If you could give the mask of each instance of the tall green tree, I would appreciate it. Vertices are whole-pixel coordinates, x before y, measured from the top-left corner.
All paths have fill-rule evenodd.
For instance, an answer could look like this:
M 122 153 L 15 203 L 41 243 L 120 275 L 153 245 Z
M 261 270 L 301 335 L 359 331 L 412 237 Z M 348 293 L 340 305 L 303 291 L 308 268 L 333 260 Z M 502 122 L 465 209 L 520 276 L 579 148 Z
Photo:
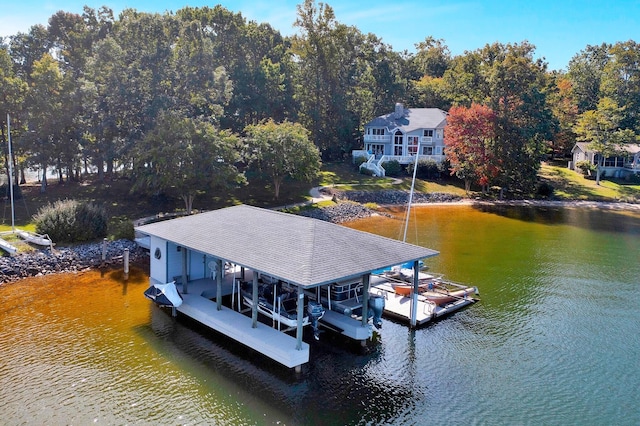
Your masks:
M 351 148 L 358 124 L 357 119 L 348 108 L 348 94 L 354 82 L 357 59 L 359 55 L 358 48 L 361 42 L 361 34 L 354 28 L 346 26 L 337 22 L 332 8 L 324 3 L 316 3 L 312 0 L 305 0 L 304 4 L 298 6 L 298 17 L 295 24 L 300 30 L 300 34 L 292 38 L 292 50 L 295 55 L 298 68 L 296 94 L 300 107 L 300 121 L 311 133 L 312 139 L 325 158 L 340 158 Z
M 603 70 L 600 88 L 601 96 L 612 98 L 621 109 L 622 116 L 620 120 L 620 126 L 624 129 L 632 129 L 635 133 L 640 133 L 640 44 L 631 40 L 617 43 L 609 48 L 610 57 Z
M 184 201 L 186 213 L 191 214 L 195 197 L 207 191 L 224 192 L 244 181 L 244 176 L 236 169 L 236 164 L 240 159 L 240 147 L 238 138 L 229 132 L 219 130 L 210 123 L 200 120 L 184 117 L 177 113 L 162 112 L 159 118 L 158 124 L 136 147 L 136 161 L 134 191 L 141 191 L 148 194 L 165 194 L 179 197 Z
M 64 78 L 55 59 L 46 53 L 40 60 L 34 62 L 33 69 L 30 79 L 32 84 L 27 96 L 29 119 L 28 126 L 30 131 L 28 140 L 30 144 L 30 150 L 35 154 L 35 165 L 39 166 L 42 173 L 41 192 L 46 192 L 47 185 L 46 170 L 55 160 L 59 152 L 60 137 L 62 137 L 66 121 L 60 118 L 65 116 L 64 108 L 65 104 Z
M 285 178 L 309 182 L 316 178 L 319 172 L 321 163 L 318 148 L 308 139 L 308 132 L 302 125 L 286 121 L 282 123 L 277 123 L 270 119 L 260 124 L 247 126 L 246 130 L 247 136 L 246 159 L 265 176 L 272 181 L 275 199 L 279 198 L 281 186 Z
M 589 45 L 583 50 L 575 55 L 569 62 L 567 75 L 572 84 L 572 90 L 575 97 L 578 108 L 578 113 L 580 114 L 588 110 L 595 110 L 600 97 L 600 86 L 604 70 L 609 60 L 609 51 L 611 45 L 604 43 L 598 46 Z
M 19 157 L 20 153 L 24 151 L 17 142 L 15 135 L 20 134 L 23 126 L 23 121 L 24 101 L 27 90 L 27 86 L 26 82 L 16 75 L 13 69 L 13 64 L 7 50 L 0 47 L 0 139 L 3 148 L 2 150 L 7 176 L 9 176 L 9 161 L 14 160 L 13 168 L 16 170 L 17 163 L 15 159 Z M 13 151 L 13 159 L 10 159 L 8 153 L 8 138 L 9 140 L 7 117 L 10 113 Z M 13 180 L 10 177 L 8 181 Z

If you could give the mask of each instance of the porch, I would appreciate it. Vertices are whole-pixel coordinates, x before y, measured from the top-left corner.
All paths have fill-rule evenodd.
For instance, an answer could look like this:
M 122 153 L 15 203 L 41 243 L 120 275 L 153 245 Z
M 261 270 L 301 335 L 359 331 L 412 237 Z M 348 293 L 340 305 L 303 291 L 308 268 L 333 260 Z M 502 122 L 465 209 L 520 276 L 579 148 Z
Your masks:
M 383 177 L 387 175 L 383 165 L 385 162 L 396 161 L 402 165 L 414 164 L 416 161 L 416 155 L 385 155 L 377 156 L 364 150 L 354 150 L 352 153 L 354 163 L 357 158 L 364 157 L 368 160 L 360 165 L 360 169 L 364 168 L 372 171 L 375 176 Z M 431 160 L 437 163 L 443 162 L 446 156 L 444 154 L 436 155 L 422 155 L 418 155 L 418 161 L 424 161 Z

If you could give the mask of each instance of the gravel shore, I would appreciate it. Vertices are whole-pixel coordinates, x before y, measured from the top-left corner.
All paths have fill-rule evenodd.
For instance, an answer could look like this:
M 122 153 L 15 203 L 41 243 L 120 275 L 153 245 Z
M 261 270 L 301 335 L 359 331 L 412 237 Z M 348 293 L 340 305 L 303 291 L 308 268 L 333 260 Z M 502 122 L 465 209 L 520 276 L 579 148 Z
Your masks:
M 104 263 L 102 259 L 102 242 L 55 248 L 52 253 L 48 248 L 11 257 L 0 257 L 0 283 L 11 282 L 30 277 L 58 273 L 71 273 L 92 268 L 122 265 L 125 248 L 129 250 L 129 259 L 131 264 L 148 262 L 148 252 L 129 240 L 108 241 Z M 337 204 L 316 209 L 301 211 L 301 215 L 335 223 L 340 223 L 385 214 L 367 207 L 366 204 L 385 205 L 407 205 L 409 198 L 409 191 L 396 190 L 380 191 L 340 191 L 329 188 L 320 188 L 319 193 L 325 199 L 333 199 Z M 465 199 L 459 196 L 445 193 L 423 193 L 415 192 L 412 200 L 412 204 L 469 204 L 512 205 L 550 207 L 572 207 L 640 211 L 640 204 L 618 203 L 608 203 L 584 201 L 521 200 L 517 201 L 486 201 Z
M 364 205 L 369 203 L 379 205 L 407 205 L 409 200 L 410 192 L 401 190 L 373 191 L 340 191 L 324 188 L 319 191 L 324 197 L 333 199 L 337 204 L 316 209 L 300 212 L 301 215 L 335 223 L 341 223 L 364 218 L 382 213 L 369 208 Z M 421 193 L 415 192 L 412 201 L 415 204 L 440 203 L 447 203 L 462 202 L 462 197 L 451 194 L 443 193 Z
M 408 205 L 409 191 L 398 190 L 376 191 L 340 191 L 333 188 L 319 188 L 316 195 L 326 200 L 333 199 L 337 204 L 307 211 L 303 211 L 299 214 L 335 223 L 341 223 L 381 214 L 380 212 L 366 207 L 368 203 L 379 205 Z M 539 200 L 484 200 L 470 199 L 447 193 L 426 193 L 414 192 L 412 205 L 501 205 L 559 208 L 592 208 L 623 211 L 640 211 L 640 204 L 621 202 Z
M 125 249 L 129 249 L 129 260 L 131 265 L 145 261 L 148 262 L 148 252 L 138 246 L 135 242 L 128 240 L 107 241 L 105 261 L 102 261 L 102 242 L 78 245 L 71 247 L 54 248 L 53 252 L 47 249 L 21 254 L 11 257 L 0 257 L 0 283 L 11 282 L 30 277 L 59 273 L 70 273 L 103 266 L 108 267 L 122 264 Z

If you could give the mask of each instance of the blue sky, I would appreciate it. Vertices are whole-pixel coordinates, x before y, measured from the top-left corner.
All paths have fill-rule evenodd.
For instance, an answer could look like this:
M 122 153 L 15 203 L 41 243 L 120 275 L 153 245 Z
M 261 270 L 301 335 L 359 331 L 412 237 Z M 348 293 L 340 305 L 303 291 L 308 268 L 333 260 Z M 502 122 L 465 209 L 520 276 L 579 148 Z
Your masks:
M 544 57 L 551 69 L 565 69 L 570 59 L 588 45 L 633 40 L 640 42 L 640 0 L 617 0 L 609 2 L 581 0 L 497 0 L 493 1 L 471 0 L 335 0 L 325 2 L 333 8 L 338 22 L 355 26 L 365 33 L 374 33 L 397 51 L 407 50 L 414 53 L 414 45 L 429 36 L 444 40 L 453 55 L 457 55 L 483 47 L 487 42 L 515 43 L 527 40 L 536 46 L 536 57 Z M 97 8 L 107 4 L 116 14 L 128 7 L 147 12 L 175 11 L 185 6 L 212 6 L 219 4 L 232 11 L 239 12 L 249 20 L 269 23 L 284 35 L 295 33 L 296 6 L 304 0 L 238 0 L 232 1 L 173 0 L 23 0 L 6 3 L 0 8 L 0 37 L 28 31 L 30 25 L 47 23 L 48 18 L 58 10 L 81 14 L 84 4 Z

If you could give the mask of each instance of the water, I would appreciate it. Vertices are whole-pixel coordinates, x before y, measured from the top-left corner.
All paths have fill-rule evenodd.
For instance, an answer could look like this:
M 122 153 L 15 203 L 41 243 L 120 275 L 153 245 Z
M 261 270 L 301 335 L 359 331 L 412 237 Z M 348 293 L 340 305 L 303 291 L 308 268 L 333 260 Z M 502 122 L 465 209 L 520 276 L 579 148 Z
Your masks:
M 414 331 L 389 319 L 366 349 L 325 332 L 318 343 L 305 336 L 311 347 L 311 360 L 298 375 L 186 319 L 174 319 L 141 296 L 149 281 L 142 271 L 134 270 L 126 282 L 120 272 L 93 272 L 37 278 L 0 286 L 0 403 L 4 424 L 238 424 L 464 424 L 639 424 L 640 358 L 640 213 L 602 212 L 594 210 L 505 208 L 481 210 L 467 206 L 415 208 L 407 240 L 441 251 L 441 255 L 426 262 L 433 270 L 445 273 L 449 278 L 478 286 L 482 301 L 444 320 Z M 402 237 L 402 211 L 391 211 L 397 218 L 376 217 L 348 225 L 395 238 Z

